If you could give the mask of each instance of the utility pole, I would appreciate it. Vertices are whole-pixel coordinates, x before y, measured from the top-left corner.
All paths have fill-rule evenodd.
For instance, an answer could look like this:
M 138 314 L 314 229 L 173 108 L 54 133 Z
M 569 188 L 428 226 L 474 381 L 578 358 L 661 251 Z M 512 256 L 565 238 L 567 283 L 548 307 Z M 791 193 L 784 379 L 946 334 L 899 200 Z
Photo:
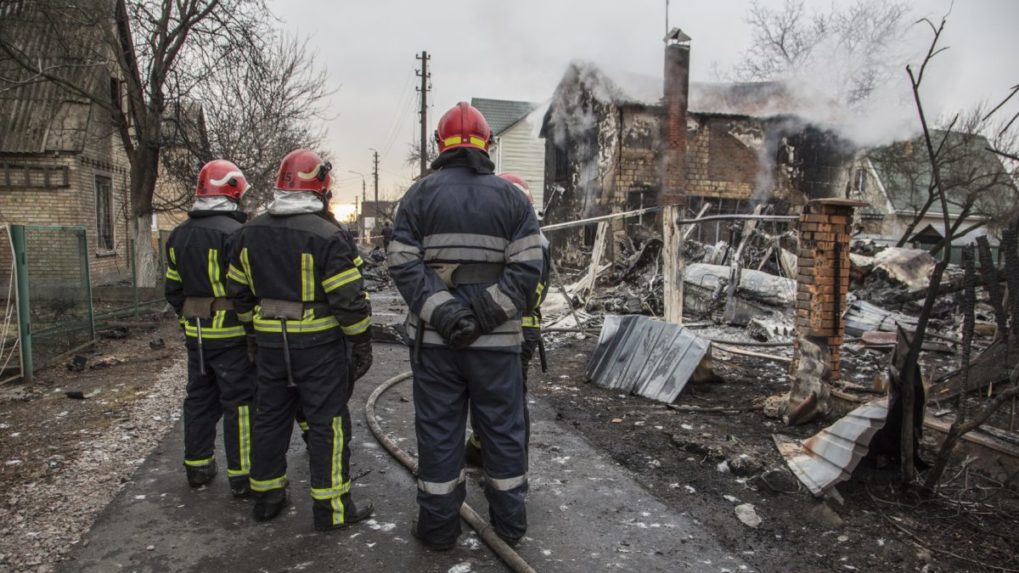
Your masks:
M 360 212 L 360 235 L 361 239 L 365 239 L 366 235 L 366 224 L 364 211 L 366 204 L 366 178 L 365 174 L 352 170 L 348 170 L 348 172 L 360 176 L 362 179 L 362 194 Z
M 431 90 L 430 79 L 431 75 L 428 70 L 430 57 L 426 50 L 415 58 L 421 62 L 421 69 L 416 71 L 417 76 L 421 78 L 421 85 L 415 89 L 420 93 L 420 175 L 424 176 L 428 166 L 428 152 L 427 107 L 427 94 Z
M 377 151 L 373 149 L 373 165 L 374 187 L 374 213 L 375 227 L 379 224 L 380 215 L 379 200 L 378 191 L 379 193 L 379 155 Z

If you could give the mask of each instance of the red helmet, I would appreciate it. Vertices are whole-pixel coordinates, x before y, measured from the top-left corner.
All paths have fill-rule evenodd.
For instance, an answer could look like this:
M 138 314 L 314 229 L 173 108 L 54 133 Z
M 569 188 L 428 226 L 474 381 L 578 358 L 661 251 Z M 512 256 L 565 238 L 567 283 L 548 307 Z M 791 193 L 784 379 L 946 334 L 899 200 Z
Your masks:
M 205 164 L 199 173 L 195 192 L 196 197 L 225 196 L 235 201 L 239 200 L 248 188 L 248 183 L 243 173 L 234 163 L 224 160 L 214 160 Z
M 504 172 L 497 175 L 499 177 L 513 184 L 518 189 L 525 194 L 530 204 L 533 205 L 534 200 L 528 184 L 524 179 L 515 173 L 508 172 Z
M 313 192 L 323 196 L 330 187 L 331 181 L 330 172 L 332 167 L 330 162 L 322 160 L 318 154 L 310 150 L 303 149 L 293 151 L 283 158 L 277 175 L 276 189 L 281 191 L 300 192 Z
M 440 153 L 452 148 L 467 147 L 476 148 L 488 152 L 492 132 L 486 120 L 479 110 L 465 102 L 459 102 L 455 107 L 445 113 L 440 120 L 435 134 Z

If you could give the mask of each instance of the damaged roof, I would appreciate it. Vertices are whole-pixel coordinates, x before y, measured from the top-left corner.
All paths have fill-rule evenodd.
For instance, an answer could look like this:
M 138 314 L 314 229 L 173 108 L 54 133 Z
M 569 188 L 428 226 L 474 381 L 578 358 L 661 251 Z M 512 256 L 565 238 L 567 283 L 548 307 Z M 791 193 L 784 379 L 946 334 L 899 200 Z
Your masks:
M 537 108 L 540 104 L 530 102 L 481 98 L 472 98 L 471 105 L 479 110 L 488 122 L 494 136 L 499 135 L 525 117 Z
M 869 452 L 870 444 L 876 433 L 884 427 L 888 416 L 889 398 L 885 397 L 858 407 L 842 418 L 813 436 L 801 441 L 777 434 L 773 435 L 776 446 L 790 468 L 800 481 L 816 496 L 822 495 L 826 489 L 850 478 L 857 465 Z
M 688 110 L 692 113 L 762 117 L 785 115 L 796 115 L 809 109 L 815 116 L 820 103 L 826 99 L 817 94 L 804 93 L 805 87 L 799 86 L 794 89 L 787 83 L 772 81 L 768 82 L 690 82 Z M 660 106 L 662 101 L 664 81 L 661 76 L 653 76 L 618 70 L 583 61 L 574 61 L 568 66 L 556 92 L 568 91 L 572 86 L 579 84 L 588 90 L 597 101 L 616 105 L 631 105 Z
M 709 342 L 682 326 L 664 322 L 640 315 L 610 315 L 605 317 L 599 340 L 588 367 L 587 378 L 599 386 L 632 393 L 655 400 L 670 403 L 677 398 L 709 351 Z

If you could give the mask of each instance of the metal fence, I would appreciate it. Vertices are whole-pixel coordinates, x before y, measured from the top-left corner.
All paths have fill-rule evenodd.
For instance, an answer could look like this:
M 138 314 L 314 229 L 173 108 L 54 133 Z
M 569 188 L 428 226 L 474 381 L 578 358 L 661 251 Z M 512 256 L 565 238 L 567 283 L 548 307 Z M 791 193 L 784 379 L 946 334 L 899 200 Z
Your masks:
M 4 311 L 0 316 L 0 382 L 20 377 L 30 381 L 37 370 L 57 363 L 67 355 L 93 343 L 102 327 L 119 318 L 137 316 L 143 312 L 161 310 L 163 302 L 162 287 L 142 288 L 138 286 L 132 244 L 127 247 L 128 271 L 120 281 L 99 286 L 94 284 L 90 261 L 91 252 L 84 227 L 12 225 L 0 231 L 0 310 Z M 164 236 L 154 241 L 156 248 L 162 247 Z M 158 262 L 161 268 L 166 264 L 159 255 Z

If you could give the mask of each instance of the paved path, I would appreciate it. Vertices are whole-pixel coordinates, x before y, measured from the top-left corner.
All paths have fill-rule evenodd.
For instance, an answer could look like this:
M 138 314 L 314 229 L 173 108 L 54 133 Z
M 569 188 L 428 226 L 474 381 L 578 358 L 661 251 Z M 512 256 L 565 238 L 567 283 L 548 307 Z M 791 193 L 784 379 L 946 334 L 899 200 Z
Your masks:
M 442 554 L 423 550 L 409 534 L 410 522 L 416 511 L 413 480 L 373 439 L 364 423 L 363 404 L 370 391 L 381 382 L 410 368 L 405 347 L 377 344 L 375 365 L 368 377 L 359 383 L 351 403 L 354 420 L 352 475 L 357 499 L 372 498 L 377 509 L 373 520 L 345 531 L 318 533 L 312 527 L 307 462 L 303 444 L 295 432 L 289 455 L 292 503 L 290 509 L 271 523 L 257 524 L 251 518 L 252 501 L 231 499 L 223 473 L 208 487 L 198 491 L 187 488 L 181 464 L 182 430 L 179 423 L 101 516 L 87 537 L 62 565 L 61 571 L 126 571 L 149 572 L 176 571 L 389 571 L 403 573 L 426 571 L 463 573 L 507 570 L 467 526 L 457 549 Z M 518 551 L 538 571 L 585 572 L 612 570 L 655 571 L 749 571 L 749 567 L 727 553 L 700 526 L 645 491 L 621 468 L 568 428 L 554 422 L 554 412 L 542 401 L 532 399 L 532 436 L 528 534 Z M 413 414 L 409 381 L 390 390 L 377 405 L 382 425 L 410 452 L 414 452 Z M 488 511 L 474 472 L 468 482 L 469 502 L 484 516 Z

